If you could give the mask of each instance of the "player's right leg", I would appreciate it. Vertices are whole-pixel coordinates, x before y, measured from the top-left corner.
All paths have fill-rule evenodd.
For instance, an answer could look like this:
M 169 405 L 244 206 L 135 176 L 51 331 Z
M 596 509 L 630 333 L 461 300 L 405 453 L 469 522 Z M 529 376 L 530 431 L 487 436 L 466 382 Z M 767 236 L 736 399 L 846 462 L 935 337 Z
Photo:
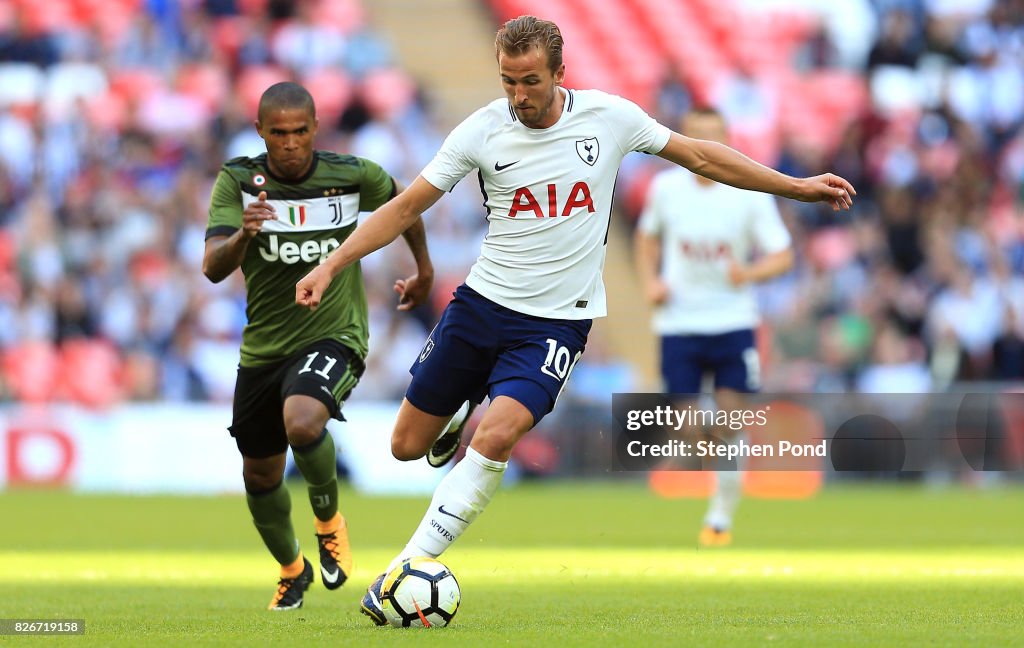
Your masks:
M 272 610 L 289 610 L 301 607 L 304 593 L 312 581 L 312 566 L 302 555 L 291 522 L 291 503 L 289 493 L 283 482 L 287 444 L 278 391 L 280 375 L 277 367 L 253 368 L 239 367 L 233 410 L 233 421 L 230 431 L 243 458 L 243 479 L 246 491 L 246 500 L 255 526 L 268 550 L 280 566 L 279 582 L 268 608 Z
M 243 457 L 243 478 L 245 483 L 247 504 L 253 518 L 253 522 L 265 545 L 280 566 L 280 576 L 277 588 L 268 606 L 270 610 L 285 610 L 296 609 L 302 606 L 304 593 L 312 581 L 313 575 L 311 564 L 301 554 L 291 521 L 291 505 L 289 493 L 283 482 L 285 456 L 284 453 L 264 458 Z
M 469 420 L 477 405 L 470 401 L 466 401 L 449 421 L 427 453 L 428 464 L 437 468 L 444 466 L 455 456 L 461 444 L 463 433 Z
M 464 285 L 456 290 L 454 297 L 429 335 L 419 355 L 410 368 L 413 377 L 402 405 L 392 435 L 392 451 L 395 457 L 403 461 L 414 460 L 427 454 L 431 465 L 438 467 L 447 463 L 459 448 L 462 431 L 472 409 L 487 395 L 487 386 L 499 349 L 497 334 L 500 327 L 500 314 L 495 312 L 495 305 Z
M 704 369 L 702 358 L 704 344 L 700 336 L 682 335 L 665 335 L 660 338 L 660 368 L 665 392 L 673 395 L 672 404 L 677 411 L 684 411 L 699 406 L 700 392 Z M 667 457 L 659 463 L 658 470 L 700 470 L 700 460 L 693 458 Z M 688 422 L 675 432 L 676 440 L 683 440 L 693 443 L 703 439 L 703 426 L 696 422 Z

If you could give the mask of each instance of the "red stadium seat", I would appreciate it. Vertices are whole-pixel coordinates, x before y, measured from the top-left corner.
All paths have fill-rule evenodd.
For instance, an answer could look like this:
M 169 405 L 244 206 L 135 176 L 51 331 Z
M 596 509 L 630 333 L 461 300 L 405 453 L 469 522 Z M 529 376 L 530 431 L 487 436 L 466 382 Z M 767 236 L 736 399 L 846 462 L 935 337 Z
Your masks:
M 177 91 L 195 98 L 201 101 L 211 113 L 215 113 L 224 103 L 230 90 L 230 83 L 225 70 L 222 66 L 206 63 L 194 63 L 179 68 L 175 84 Z
M 350 103 L 353 93 L 352 84 L 348 76 L 341 70 L 334 68 L 322 68 L 301 80 L 314 99 L 319 119 L 325 123 L 333 123 Z
M 269 66 L 250 66 L 243 69 L 235 84 L 235 93 L 240 98 L 245 114 L 254 118 L 256 116 L 260 98 L 265 90 L 271 85 L 278 82 L 291 80 L 290 75 L 282 67 Z
M 222 56 L 225 61 L 234 62 L 241 47 L 245 40 L 245 35 L 244 31 L 250 23 L 244 18 L 237 16 L 225 16 L 215 20 L 211 27 L 211 33 L 213 48 Z
M 0 272 L 5 272 L 13 269 L 15 257 L 15 244 L 8 229 L 2 229 L 0 232 Z
M 86 3 L 85 14 L 91 19 L 86 24 L 96 31 L 104 43 L 109 44 L 118 41 L 132 25 L 139 10 L 137 3 L 129 1 L 119 1 L 109 2 L 105 0 L 95 0 Z
M 62 378 L 61 393 L 68 399 L 88 407 L 100 409 L 114 405 L 121 396 L 121 360 L 115 348 L 107 342 L 99 340 L 76 339 L 66 342 L 60 350 L 60 370 Z
M 39 2 L 31 0 L 18 0 L 17 5 L 22 20 L 21 27 L 25 33 L 32 35 L 42 33 L 50 33 L 67 26 L 75 24 L 74 15 L 70 0 L 54 0 L 46 2 Z
M 407 108 L 415 98 L 415 88 L 412 82 L 405 73 L 397 69 L 390 68 L 375 70 L 369 73 L 363 81 L 362 89 L 364 101 L 372 114 L 385 118 L 392 117 L 399 114 Z
M 266 14 L 266 8 L 269 0 L 236 0 L 238 9 L 241 14 L 249 16 L 261 16 Z
M 316 7 L 312 12 L 318 23 L 335 26 L 344 33 L 352 33 L 365 24 L 365 15 L 362 3 L 358 0 L 319 0 Z
M 51 401 L 56 395 L 58 386 L 59 366 L 58 354 L 52 343 L 40 341 L 28 341 L 9 348 L 3 355 L 3 375 L 8 388 L 16 401 L 28 403 L 43 403 Z
M 101 131 L 108 132 L 114 132 L 121 131 L 127 122 L 128 114 L 127 103 L 123 96 L 112 92 L 108 92 L 86 99 L 84 103 L 85 113 L 84 115 L 89 124 Z
M 110 84 L 110 91 L 118 95 L 129 105 L 136 105 L 144 98 L 162 91 L 167 86 L 158 72 L 147 68 L 134 68 L 115 71 L 111 71 Z

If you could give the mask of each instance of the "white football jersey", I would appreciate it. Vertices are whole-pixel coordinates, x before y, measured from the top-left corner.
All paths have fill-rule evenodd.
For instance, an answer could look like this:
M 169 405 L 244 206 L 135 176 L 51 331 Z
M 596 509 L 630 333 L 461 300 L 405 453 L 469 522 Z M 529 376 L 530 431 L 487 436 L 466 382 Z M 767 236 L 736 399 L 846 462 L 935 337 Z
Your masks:
M 452 131 L 431 163 L 420 173 L 424 179 L 445 192 L 477 168 L 489 225 L 479 257 L 465 283 L 491 301 L 521 313 L 547 318 L 588 319 L 606 315 L 606 301 L 602 277 L 615 179 L 622 159 L 630 151 L 657 153 L 666 145 L 672 131 L 659 124 L 634 103 L 620 97 L 593 90 L 558 90 L 564 93 L 564 107 L 558 122 L 546 129 L 530 129 L 520 122 L 506 99 L 496 100 L 470 116 Z
M 719 183 L 699 184 L 695 175 L 685 169 L 677 168 L 659 173 L 652 182 L 638 226 L 647 235 L 660 237 L 662 245 L 662 278 L 670 288 L 669 300 L 656 310 L 653 321 L 654 329 L 661 335 L 697 334 L 714 334 L 755 327 L 759 321 L 755 293 L 752 285 L 733 286 L 727 277 L 731 258 L 742 264 L 749 264 L 756 250 L 768 255 L 790 247 L 791 237 L 780 217 L 774 197 L 763 193 L 743 190 Z

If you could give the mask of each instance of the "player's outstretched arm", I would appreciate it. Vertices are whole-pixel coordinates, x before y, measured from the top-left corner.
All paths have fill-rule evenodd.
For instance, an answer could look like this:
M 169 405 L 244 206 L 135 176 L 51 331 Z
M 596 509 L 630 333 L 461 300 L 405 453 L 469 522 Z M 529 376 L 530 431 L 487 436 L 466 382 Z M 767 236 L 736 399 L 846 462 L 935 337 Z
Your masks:
M 331 281 L 346 267 L 390 243 L 406 230 L 444 194 L 419 175 L 411 186 L 376 210 L 344 241 L 340 247 L 332 252 L 326 261 L 312 270 L 296 284 L 296 304 L 315 310 Z
M 667 145 L 657 154 L 663 158 L 713 180 L 743 189 L 759 191 L 806 202 L 825 202 L 831 204 L 833 210 L 849 209 L 856 191 L 848 181 L 839 176 L 829 173 L 807 178 L 794 178 L 758 163 L 730 147 L 714 142 L 691 138 L 673 132 Z
M 422 216 L 418 216 L 414 222 L 403 232 L 402 236 L 413 255 L 417 268 L 417 273 L 404 279 L 399 279 L 395 282 L 394 289 L 399 296 L 398 310 L 409 310 L 426 301 L 429 295 L 434 277 L 434 271 L 427 246 L 425 227 Z

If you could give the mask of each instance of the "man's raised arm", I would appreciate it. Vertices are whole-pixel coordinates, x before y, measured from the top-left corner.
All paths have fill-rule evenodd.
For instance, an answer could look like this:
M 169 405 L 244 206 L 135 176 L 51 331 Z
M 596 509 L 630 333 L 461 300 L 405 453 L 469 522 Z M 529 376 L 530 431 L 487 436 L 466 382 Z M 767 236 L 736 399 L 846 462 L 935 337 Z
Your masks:
M 822 201 L 831 204 L 833 210 L 849 209 L 856 191 L 849 182 L 839 176 L 829 173 L 807 178 L 794 178 L 758 163 L 734 149 L 716 142 L 691 138 L 673 132 L 667 145 L 656 155 L 713 180 L 743 189 L 769 193 L 806 202 Z
M 428 209 L 444 194 L 421 177 L 417 177 L 411 186 L 373 212 L 323 263 L 312 270 L 296 284 L 296 304 L 315 310 L 334 277 L 346 267 L 390 243 L 416 223 L 422 213 Z

